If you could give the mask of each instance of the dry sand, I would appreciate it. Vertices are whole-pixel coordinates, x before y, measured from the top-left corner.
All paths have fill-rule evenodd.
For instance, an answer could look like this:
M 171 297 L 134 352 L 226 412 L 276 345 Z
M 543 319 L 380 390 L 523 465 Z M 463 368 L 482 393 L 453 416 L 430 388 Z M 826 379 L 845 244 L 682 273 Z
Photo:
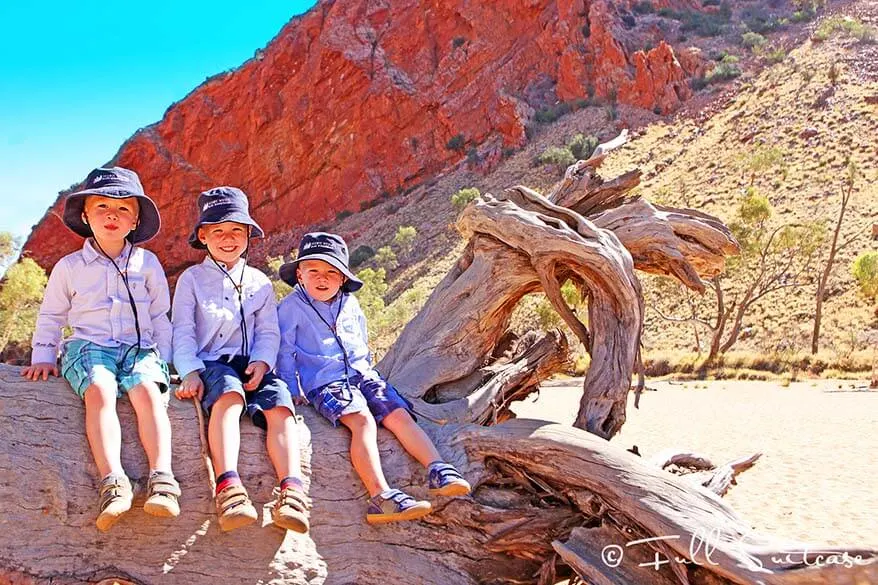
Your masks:
M 642 394 L 639 411 L 634 409 L 631 395 L 625 425 L 613 442 L 626 448 L 637 445 L 644 458 L 667 448 L 699 452 L 718 464 L 759 451 L 764 454 L 754 467 L 740 475 L 725 499 L 737 513 L 757 530 L 778 536 L 817 544 L 878 546 L 878 391 L 856 390 L 865 383 L 820 380 L 794 383 L 787 387 L 771 382 L 731 381 L 699 382 L 648 382 L 647 387 L 656 389 Z M 570 425 L 578 408 L 582 379 L 572 379 L 545 383 L 538 400 L 518 403 L 513 410 L 521 417 L 546 419 Z

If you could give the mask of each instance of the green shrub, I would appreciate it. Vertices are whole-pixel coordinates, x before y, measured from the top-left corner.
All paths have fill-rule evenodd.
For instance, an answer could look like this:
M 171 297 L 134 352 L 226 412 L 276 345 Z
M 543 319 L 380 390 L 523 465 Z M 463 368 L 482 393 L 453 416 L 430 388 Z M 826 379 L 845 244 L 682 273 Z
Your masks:
M 737 64 L 739 60 L 736 56 L 727 55 L 705 76 L 705 80 L 709 83 L 714 83 L 733 79 L 741 75 L 742 72 Z
M 587 160 L 592 154 L 599 143 L 597 138 L 591 135 L 587 136 L 581 134 L 577 134 L 567 143 L 567 148 L 577 160 Z
M 795 23 L 800 23 L 809 21 L 815 17 L 815 13 L 805 10 L 797 10 L 791 15 L 790 20 Z
M 386 282 L 386 271 L 382 268 L 375 269 L 367 268 L 357 272 L 357 277 L 363 282 L 363 286 L 355 293 L 361 307 L 371 328 L 371 323 L 380 319 L 381 314 L 385 308 L 384 296 L 387 292 L 388 286 Z
M 875 41 L 876 37 L 876 30 L 870 26 L 853 17 L 840 15 L 836 15 L 822 21 L 813 34 L 812 39 L 819 41 L 824 41 L 838 33 L 854 38 L 861 42 L 865 42 L 870 43 Z
M 454 207 L 458 209 L 462 209 L 481 195 L 479 189 L 473 187 L 461 189 L 451 196 L 451 202 Z
M 411 251 L 414 241 L 417 236 L 417 230 L 412 226 L 399 226 L 393 240 L 393 244 L 397 246 L 403 253 L 407 253 Z
M 787 51 L 782 47 L 771 49 L 767 49 L 763 48 L 754 52 L 757 54 L 769 64 L 777 64 L 783 62 L 787 56 Z
M 465 143 L 465 136 L 461 133 L 453 137 L 446 143 L 446 147 L 450 150 L 463 151 Z
M 864 253 L 857 257 L 852 266 L 852 274 L 856 280 L 862 293 L 869 298 L 878 299 L 878 252 L 871 251 Z
M 374 260 L 378 267 L 391 271 L 398 267 L 398 262 L 396 254 L 390 246 L 384 246 L 379 248 L 374 257 Z
M 754 32 L 747 32 L 742 35 L 742 44 L 746 47 L 752 50 L 756 48 L 764 45 L 767 43 L 767 39 L 762 35 L 758 33 Z
M 728 2 L 722 2 L 718 11 L 709 13 L 694 11 L 677 11 L 667 8 L 660 9 L 658 13 L 661 17 L 671 18 L 681 22 L 680 31 L 685 32 L 691 32 L 702 37 L 712 37 L 721 35 L 725 32 L 732 14 L 731 7 Z
M 751 8 L 745 13 L 743 21 L 747 28 L 755 33 L 762 34 L 776 30 L 782 26 L 781 22 L 777 15 L 765 12 L 757 8 Z
M 537 161 L 541 164 L 553 164 L 564 167 L 568 167 L 576 162 L 576 158 L 567 147 L 549 147 L 540 154 Z
M 655 12 L 655 9 L 652 2 L 646 1 L 641 1 L 634 4 L 633 9 L 635 13 L 640 15 L 651 14 Z
M 343 210 L 339 212 L 335 215 L 336 221 L 340 221 L 344 219 L 353 215 L 353 212 L 349 210 Z
M 550 123 L 555 121 L 562 116 L 571 112 L 573 108 L 571 104 L 567 102 L 560 102 L 554 105 L 538 110 L 535 116 L 535 120 L 540 123 Z

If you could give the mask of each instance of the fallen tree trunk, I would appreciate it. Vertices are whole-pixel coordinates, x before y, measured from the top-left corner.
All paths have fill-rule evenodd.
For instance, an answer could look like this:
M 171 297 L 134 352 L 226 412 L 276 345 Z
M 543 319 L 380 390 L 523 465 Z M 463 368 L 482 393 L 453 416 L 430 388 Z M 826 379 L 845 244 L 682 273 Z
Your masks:
M 118 578 L 133 583 L 332 583 L 387 584 L 553 583 L 572 574 L 571 565 L 596 583 L 765 583 L 865 583 L 878 581 L 878 551 L 833 548 L 864 559 L 850 568 L 804 566 L 804 545 L 778 541 L 754 533 L 718 498 L 587 432 L 539 421 L 515 420 L 492 427 L 424 424 L 443 453 L 461 467 L 477 487 L 472 497 L 438 500 L 436 512 L 422 521 L 373 528 L 364 522 L 365 495 L 348 462 L 348 432 L 332 427 L 303 407 L 304 423 L 299 425 L 305 471 L 310 481 L 312 531 L 308 536 L 286 534 L 268 524 L 223 534 L 217 528 L 206 471 L 201 461 L 197 421 L 192 403 L 173 400 L 169 408 L 174 436 L 174 467 L 183 489 L 181 517 L 175 520 L 154 519 L 141 511 L 147 465 L 141 449 L 136 446 L 136 424 L 128 401 L 119 403 L 124 438 L 123 464 L 137 485 L 135 507 L 106 535 L 95 530 L 97 480 L 85 437 L 81 402 L 59 381 L 30 383 L 19 376 L 19 368 L 0 366 L 0 424 L 5 438 L 0 449 L 0 495 L 4 504 L 0 542 L 0 583 L 79 583 Z M 274 482 L 260 432 L 244 421 L 241 474 L 256 503 L 269 503 Z M 392 483 L 425 496 L 423 471 L 401 451 L 398 443 L 381 430 L 380 450 Z M 657 558 L 673 561 L 648 568 L 637 566 Z M 647 537 L 666 537 L 650 543 L 634 542 Z M 699 564 L 677 563 L 678 556 Z
M 463 254 L 378 367 L 412 400 L 442 454 L 458 466 L 476 487 L 471 497 L 440 500 L 425 521 L 377 527 L 364 523 L 365 493 L 349 462 L 347 430 L 333 428 L 305 407 L 300 428 L 304 468 L 313 502 L 310 534 L 301 537 L 264 525 L 222 535 L 217 527 L 194 404 L 172 401 L 170 413 L 174 436 L 174 467 L 183 489 L 181 518 L 172 521 L 153 518 L 141 512 L 147 463 L 135 441 L 136 425 L 128 402 L 119 404 L 124 438 L 123 463 L 138 489 L 134 508 L 106 535 L 95 530 L 97 479 L 84 434 L 82 404 L 59 380 L 34 384 L 20 377 L 18 368 L 0 366 L 0 495 L 4 504 L 0 542 L 0 583 L 77 583 L 110 580 L 133 583 L 285 583 L 552 584 L 566 577 L 596 583 L 683 584 L 852 584 L 878 581 L 878 551 L 845 549 L 843 563 L 815 567 L 805 545 L 778 541 L 752 532 L 715 494 L 678 478 L 607 442 L 625 422 L 625 400 L 638 356 L 643 307 L 635 268 L 675 277 L 696 290 L 703 286 L 700 279 L 718 273 L 738 244 L 716 218 L 697 212 L 656 207 L 628 194 L 640 178 L 636 171 L 605 182 L 595 172 L 596 160 L 575 164 L 548 198 L 522 186 L 480 200 L 463 211 L 458 226 L 469 242 Z M 507 330 L 513 309 L 525 294 L 542 291 L 592 356 L 575 429 L 539 421 L 510 420 L 509 403 L 537 391 L 540 382 L 567 363 L 567 340 L 559 332 L 513 340 Z M 244 422 L 240 471 L 255 502 L 268 505 L 274 482 L 260 432 Z M 390 482 L 418 496 L 426 496 L 424 473 L 383 430 L 378 443 Z M 570 279 L 588 305 L 588 327 L 565 303 L 559 289 Z M 731 465 L 715 483 L 719 492 L 738 469 Z

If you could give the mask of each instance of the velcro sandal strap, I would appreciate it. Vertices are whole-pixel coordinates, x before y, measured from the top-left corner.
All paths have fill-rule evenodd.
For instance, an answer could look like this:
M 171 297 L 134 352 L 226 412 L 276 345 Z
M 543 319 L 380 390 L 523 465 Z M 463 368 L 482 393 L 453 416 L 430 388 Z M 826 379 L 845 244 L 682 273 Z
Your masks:
M 157 494 L 178 497 L 182 494 L 178 483 L 172 474 L 162 473 L 155 475 L 149 479 L 149 486 L 148 486 L 150 495 Z
M 277 507 L 288 505 L 300 512 L 306 512 L 311 506 L 309 499 L 301 490 L 291 487 L 287 487 L 286 489 L 282 490 L 277 500 Z
M 217 496 L 217 506 L 223 514 L 236 507 L 250 504 L 250 499 L 246 490 L 242 485 L 235 485 L 224 489 Z
M 103 480 L 99 490 L 100 502 L 100 508 L 102 512 L 115 498 L 132 499 L 133 494 L 130 482 L 127 477 L 113 476 L 109 476 Z
M 380 507 L 386 512 L 397 513 L 417 503 L 416 499 L 400 490 L 395 489 L 390 492 L 388 499 L 378 497 L 382 500 Z

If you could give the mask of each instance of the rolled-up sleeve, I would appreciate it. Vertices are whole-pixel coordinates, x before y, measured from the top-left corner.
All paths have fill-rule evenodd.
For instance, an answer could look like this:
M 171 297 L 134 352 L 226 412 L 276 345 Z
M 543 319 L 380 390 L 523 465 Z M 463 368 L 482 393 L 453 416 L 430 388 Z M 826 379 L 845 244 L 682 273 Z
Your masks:
M 250 352 L 250 361 L 262 361 L 268 364 L 270 370 L 275 369 L 280 342 L 280 335 L 278 321 L 277 307 L 272 286 L 266 278 L 266 284 L 259 291 L 263 296 L 263 301 L 254 313 L 253 347 Z
M 173 345 L 173 363 L 179 375 L 184 376 L 194 371 L 200 371 L 204 369 L 204 362 L 197 357 L 198 349 L 196 331 L 196 299 L 192 279 L 185 271 L 177 281 L 173 300 L 172 311 Z
M 297 326 L 295 308 L 291 303 L 282 303 L 277 308 L 278 319 L 280 330 L 280 347 L 277 359 L 277 374 L 288 386 L 293 397 L 305 397 L 301 387 L 296 366 L 296 332 Z
M 61 339 L 62 329 L 67 324 L 69 311 L 71 306 L 69 280 L 70 276 L 67 258 L 62 258 L 54 267 L 49 277 L 37 319 L 34 333 L 32 339 L 32 364 L 43 363 L 56 363 L 59 343 Z
M 153 257 L 151 269 L 148 273 L 148 290 L 150 301 L 149 311 L 153 330 L 154 341 L 160 356 L 166 361 L 170 361 L 172 357 L 172 345 L 173 329 L 168 315 L 171 307 L 169 288 L 164 271 L 157 258 Z

